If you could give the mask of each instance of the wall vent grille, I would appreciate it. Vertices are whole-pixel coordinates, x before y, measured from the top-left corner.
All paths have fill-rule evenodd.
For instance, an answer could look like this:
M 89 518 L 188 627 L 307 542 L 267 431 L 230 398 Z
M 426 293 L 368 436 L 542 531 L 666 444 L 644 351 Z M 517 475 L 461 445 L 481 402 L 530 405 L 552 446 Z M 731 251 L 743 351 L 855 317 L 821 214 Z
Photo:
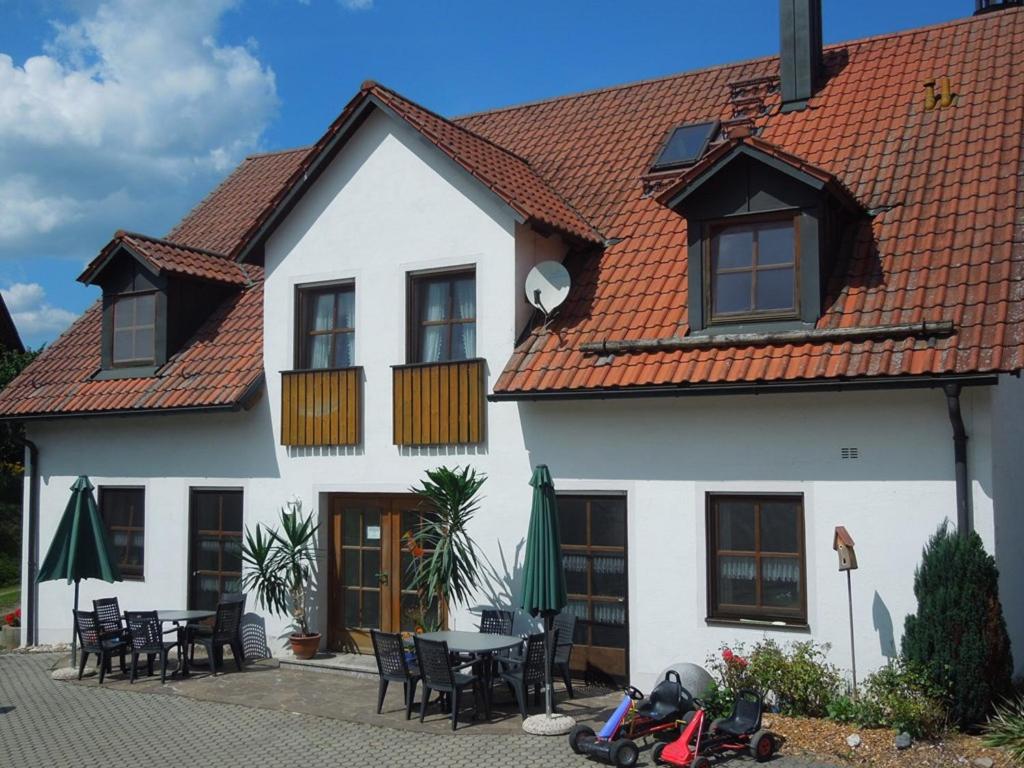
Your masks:
M 841 447 L 841 459 L 859 459 L 859 448 L 855 447 Z

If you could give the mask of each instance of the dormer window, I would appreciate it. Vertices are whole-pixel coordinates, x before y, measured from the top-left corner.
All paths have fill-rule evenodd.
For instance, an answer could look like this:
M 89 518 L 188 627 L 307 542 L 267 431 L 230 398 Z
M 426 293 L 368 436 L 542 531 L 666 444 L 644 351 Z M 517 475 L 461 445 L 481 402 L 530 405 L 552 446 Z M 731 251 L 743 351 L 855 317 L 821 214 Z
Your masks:
M 118 296 L 113 299 L 112 314 L 112 340 L 111 361 L 114 366 L 130 366 L 151 365 L 155 362 L 156 310 L 156 292 L 143 293 Z
M 834 175 L 812 165 L 755 136 L 746 136 L 719 144 L 657 196 L 658 200 L 686 218 L 688 263 L 688 332 L 694 334 L 756 333 L 781 330 L 797 330 L 813 326 L 820 318 L 830 275 L 847 256 L 853 243 L 853 233 L 866 212 Z
M 796 287 L 797 263 L 797 219 L 791 215 L 780 219 L 773 218 L 729 224 L 710 225 L 710 254 L 707 278 L 711 322 L 734 321 L 755 317 L 759 319 L 793 318 L 797 316 L 798 302 Z

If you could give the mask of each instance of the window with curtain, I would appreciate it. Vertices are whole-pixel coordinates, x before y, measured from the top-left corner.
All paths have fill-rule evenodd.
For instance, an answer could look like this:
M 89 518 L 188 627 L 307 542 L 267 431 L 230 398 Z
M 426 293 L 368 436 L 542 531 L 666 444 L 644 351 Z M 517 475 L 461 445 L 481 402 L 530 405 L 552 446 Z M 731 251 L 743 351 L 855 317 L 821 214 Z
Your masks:
M 806 579 L 802 496 L 710 495 L 708 505 L 709 618 L 775 620 L 806 624 Z
M 797 248 L 796 218 L 788 217 L 784 219 L 763 220 L 713 227 L 710 245 L 710 267 L 708 271 L 706 291 L 710 296 L 711 320 L 732 320 L 750 317 L 795 317 L 797 307 L 796 288 Z
M 155 362 L 155 292 L 146 293 L 122 295 L 114 299 L 113 307 L 112 350 L 111 360 L 114 365 L 137 365 Z
M 297 367 L 304 369 L 321 369 L 346 368 L 354 365 L 354 301 L 355 289 L 352 283 L 331 286 L 299 289 L 300 339 Z
M 475 323 L 476 313 L 475 290 L 475 273 L 470 271 L 412 277 L 411 294 L 413 305 L 410 315 L 413 323 L 410 336 L 413 348 L 411 363 L 436 363 L 471 359 L 476 357 L 476 344 Z
M 143 488 L 118 488 L 100 487 L 98 495 L 99 510 L 110 535 L 110 539 L 118 559 L 118 565 L 124 580 L 144 580 L 144 570 L 145 492 Z

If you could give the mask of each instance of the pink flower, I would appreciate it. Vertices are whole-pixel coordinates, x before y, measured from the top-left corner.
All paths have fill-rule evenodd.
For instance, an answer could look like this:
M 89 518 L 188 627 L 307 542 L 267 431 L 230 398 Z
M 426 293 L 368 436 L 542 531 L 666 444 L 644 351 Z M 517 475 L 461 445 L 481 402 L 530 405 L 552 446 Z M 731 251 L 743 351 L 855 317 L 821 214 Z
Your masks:
M 722 657 L 726 662 L 730 662 L 734 659 L 734 655 L 730 648 L 725 648 L 722 652 Z
M 735 657 L 736 662 L 741 668 L 745 668 L 748 666 L 748 662 L 745 658 L 741 657 Z

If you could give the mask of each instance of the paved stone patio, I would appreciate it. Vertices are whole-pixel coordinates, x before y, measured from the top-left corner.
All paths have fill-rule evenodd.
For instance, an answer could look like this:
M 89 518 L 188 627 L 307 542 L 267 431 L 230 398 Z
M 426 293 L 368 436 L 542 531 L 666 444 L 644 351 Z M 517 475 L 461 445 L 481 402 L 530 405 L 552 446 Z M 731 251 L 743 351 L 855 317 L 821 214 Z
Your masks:
M 504 714 L 497 724 L 468 723 L 453 736 L 438 713 L 428 717 L 427 726 L 408 725 L 397 711 L 400 695 L 389 696 L 390 711 L 379 717 L 374 712 L 376 682 L 327 672 L 282 670 L 271 664 L 250 665 L 245 672 L 193 678 L 160 686 L 158 679 L 138 682 L 131 688 L 115 674 L 101 689 L 94 678 L 78 683 L 54 682 L 48 674 L 57 657 L 51 655 L 0 654 L 0 766 L 109 767 L 112 763 L 273 767 L 286 764 L 396 766 L 485 766 L 514 768 L 600 765 L 571 754 L 564 739 L 525 736 L 519 729 L 519 718 Z M 601 715 L 610 696 L 580 697 L 577 713 L 585 718 Z M 804 759 L 782 756 L 771 762 L 774 768 L 830 768 Z M 640 765 L 649 765 L 649 750 L 642 751 Z M 754 765 L 748 758 L 733 764 Z

